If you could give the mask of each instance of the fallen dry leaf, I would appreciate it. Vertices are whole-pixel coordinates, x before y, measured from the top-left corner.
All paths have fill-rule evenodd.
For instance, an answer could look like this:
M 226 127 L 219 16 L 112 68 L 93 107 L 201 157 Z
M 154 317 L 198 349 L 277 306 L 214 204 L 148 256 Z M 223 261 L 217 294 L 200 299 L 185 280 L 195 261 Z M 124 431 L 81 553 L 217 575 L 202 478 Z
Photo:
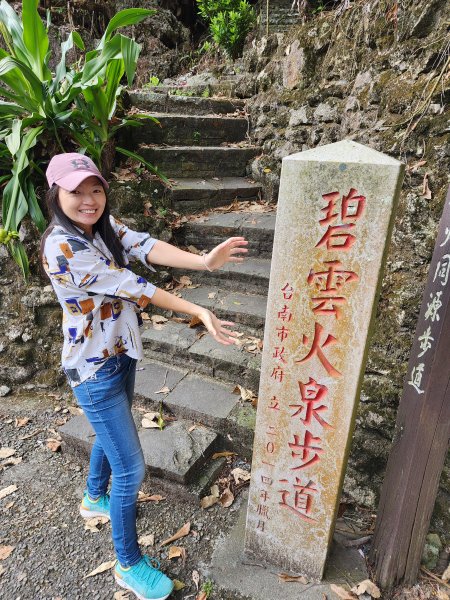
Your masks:
M 429 181 L 428 183 L 429 178 L 429 174 L 427 171 L 424 176 L 422 187 L 422 195 L 425 199 L 429 200 L 432 199 L 432 193 L 429 187 Z
M 186 549 L 183 547 L 175 546 L 171 546 L 169 549 L 168 558 L 171 559 L 178 558 L 182 558 L 183 562 L 185 562 L 186 558 Z
M 18 489 L 16 485 L 11 485 L 7 487 L 0 490 L 0 499 L 2 499 L 7 496 L 13 493 Z
M 207 600 L 207 597 L 208 599 L 207 593 L 202 591 L 196 596 L 195 600 Z
M 173 541 L 175 541 L 189 534 L 190 530 L 190 522 L 188 522 L 182 526 L 174 535 L 167 539 L 162 542 L 161 542 L 160 546 L 166 545 L 167 544 Z
M 196 570 L 195 569 L 192 573 L 192 579 L 196 587 L 197 593 L 199 590 L 199 586 L 200 576 L 198 571 Z
M 141 425 L 143 428 L 154 428 L 159 429 L 159 427 L 158 423 L 146 417 L 145 416 L 142 420 Z
M 201 325 L 204 323 L 198 317 L 194 316 L 190 319 L 189 323 L 189 327 L 192 328 L 193 328 L 199 325 Z
M 236 453 L 235 452 L 227 451 L 222 451 L 220 452 L 215 453 L 212 455 L 212 459 L 217 459 L 223 457 L 227 457 L 236 455 Z
M 202 508 L 206 509 L 212 506 L 216 503 L 218 502 L 219 496 L 219 489 L 217 485 L 213 485 L 210 489 L 210 491 L 211 495 L 203 497 L 200 502 Z
M 442 590 L 438 589 L 436 592 L 438 600 L 450 600 L 450 598 L 448 594 Z
M 144 547 L 150 546 L 154 546 L 154 534 L 148 534 L 143 536 L 139 537 L 138 542 L 141 545 L 146 546 Z
M 227 508 L 233 504 L 234 500 L 234 496 L 230 489 L 227 486 L 220 496 L 219 501 L 221 505 L 225 508 Z
M 191 426 L 188 429 L 188 431 L 189 433 L 196 429 L 197 425 L 195 424 Z
M 184 286 L 188 286 L 192 285 L 193 282 L 192 281 L 188 276 L 182 276 L 179 278 L 179 282 Z
M 105 562 L 101 564 L 95 569 L 86 575 L 85 574 L 84 579 L 104 572 L 113 568 L 116 563 L 116 562 L 115 558 L 114 560 Z
M 361 582 L 352 588 L 351 591 L 352 592 L 359 596 L 360 595 L 367 593 L 371 596 L 376 599 L 381 597 L 381 593 L 379 589 L 370 579 L 366 579 Z
M 23 458 L 21 457 L 12 457 L 3 461 L 1 464 L 4 466 L 16 465 L 22 462 Z
M 109 521 L 109 518 L 105 516 L 96 516 L 98 517 L 93 517 L 85 521 L 85 529 L 86 531 L 90 531 L 96 533 L 98 533 L 103 525 Z
M 68 410 L 71 415 L 79 415 L 83 414 L 83 410 L 80 407 L 76 406 L 68 406 Z
M 231 471 L 231 475 L 232 475 L 236 484 L 239 484 L 240 481 L 244 482 L 249 481 L 251 477 L 251 473 L 243 469 L 237 467 Z
M 448 582 L 450 579 L 450 564 L 449 564 L 442 575 L 442 577 L 441 577 L 444 582 Z
M 57 440 L 53 438 L 50 438 L 46 440 L 46 445 L 52 452 L 56 452 L 60 450 L 61 446 L 61 441 Z
M 13 455 L 15 454 L 16 450 L 12 448 L 5 447 L 1 447 L 0 450 L 0 459 L 8 458 Z
M 140 491 L 139 490 L 138 497 L 138 502 L 155 502 L 157 503 L 166 499 L 167 498 L 157 494 L 148 495 Z
M 195 254 L 199 255 L 203 254 L 202 253 L 199 249 L 192 245 L 189 245 L 187 248 L 188 251 Z
M 179 580 L 175 579 L 173 580 L 174 586 L 174 591 L 178 591 L 186 587 L 186 584 Z
M 15 419 L 15 426 L 19 428 L 23 427 L 30 422 L 30 418 L 26 417 L 22 417 L 24 418 Z
M 357 596 L 346 590 L 340 586 L 333 584 L 330 585 L 331 590 L 343 600 L 357 600 Z
M 117 592 L 116 592 L 113 597 L 113 600 L 129 600 L 130 597 L 129 596 L 128 592 L 124 591 L 125 590 L 121 590 Z
M 168 320 L 169 319 L 161 315 L 152 315 L 151 317 L 151 321 L 156 324 L 166 323 Z
M 246 389 L 238 384 L 234 387 L 233 393 L 236 394 L 240 394 L 240 398 L 245 401 L 249 401 L 252 402 L 256 396 L 252 390 L 248 389 Z
M 4 546 L 0 546 L 0 560 L 4 560 L 9 557 L 9 556 L 13 550 L 14 550 L 15 546 L 3 545 Z
M 214 299 L 216 297 L 217 293 L 218 292 L 210 292 L 212 293 L 208 293 L 208 299 Z
M 305 585 L 309 582 L 308 581 L 305 577 L 301 576 L 292 576 L 288 574 L 284 573 L 281 573 L 277 575 L 281 582 L 295 582 L 300 583 Z
M 161 389 L 157 391 L 153 392 L 156 394 L 161 394 L 159 393 L 167 394 L 171 391 L 169 387 L 166 386 Z
M 36 430 L 27 435 L 23 436 L 19 436 L 19 439 L 22 440 L 26 440 L 44 431 L 43 429 L 40 429 Z

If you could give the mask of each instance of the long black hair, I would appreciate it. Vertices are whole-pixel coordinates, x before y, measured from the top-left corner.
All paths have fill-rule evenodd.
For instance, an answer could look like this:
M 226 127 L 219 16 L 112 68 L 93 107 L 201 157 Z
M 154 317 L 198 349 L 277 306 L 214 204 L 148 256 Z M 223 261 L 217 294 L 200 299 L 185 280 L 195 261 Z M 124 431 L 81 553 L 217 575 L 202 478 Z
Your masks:
M 80 231 L 69 217 L 62 210 L 59 203 L 59 187 L 55 184 L 46 192 L 46 199 L 47 205 L 51 218 L 51 222 L 41 238 L 40 251 L 40 263 L 43 264 L 43 259 L 45 243 L 48 236 L 55 226 L 60 226 L 69 233 L 78 237 L 83 237 L 92 243 L 92 238 L 87 234 Z M 105 189 L 106 201 L 105 206 L 102 214 L 98 220 L 93 226 L 93 233 L 99 233 L 103 241 L 111 253 L 117 266 L 124 268 L 126 264 L 124 259 L 123 248 L 110 222 L 110 214 L 107 191 Z

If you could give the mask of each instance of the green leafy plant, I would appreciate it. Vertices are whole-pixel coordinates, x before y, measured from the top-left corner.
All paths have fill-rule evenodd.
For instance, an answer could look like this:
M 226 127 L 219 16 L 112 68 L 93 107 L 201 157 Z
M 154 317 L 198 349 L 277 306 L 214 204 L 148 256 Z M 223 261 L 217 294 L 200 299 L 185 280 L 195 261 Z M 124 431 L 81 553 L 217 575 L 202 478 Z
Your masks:
M 156 76 L 151 76 L 149 82 L 145 84 L 144 85 L 145 88 L 150 88 L 159 86 L 161 82 L 159 78 Z
M 208 579 L 204 582 L 203 583 L 201 587 L 201 591 L 205 593 L 207 600 L 211 595 L 213 591 L 214 582 L 213 581 Z
M 233 60 L 242 54 L 245 38 L 251 29 L 256 19 L 256 12 L 247 0 L 197 0 L 199 12 L 209 25 L 212 36 L 214 40 Z
M 73 31 L 61 45 L 61 58 L 53 74 L 49 67 L 51 53 L 48 35 L 49 19 L 45 27 L 38 13 L 38 0 L 23 0 L 21 19 L 6 0 L 0 0 L 0 31 L 7 50 L 0 49 L 0 122 L 0 185 L 5 184 L 2 201 L 2 226 L 0 230 L 0 243 L 4 243 L 26 277 L 29 271 L 28 259 L 18 232 L 22 220 L 28 214 L 40 232 L 45 229 L 46 223 L 35 192 L 35 184 L 43 179 L 45 165 L 51 154 L 73 149 L 90 154 L 100 168 L 111 153 L 114 136 L 122 126 L 139 126 L 139 115 L 134 115 L 133 119 L 116 117 L 117 100 L 122 90 L 121 78 L 125 77 L 129 85 L 133 82 L 140 46 L 132 39 L 116 33 L 117 29 L 137 23 L 154 14 L 155 10 L 127 9 L 119 12 L 112 18 L 96 48 L 86 53 L 83 41 L 77 32 Z M 84 55 L 69 69 L 66 62 L 67 53 L 75 47 Z M 141 163 L 153 171 L 158 170 L 138 156 Z M 122 154 L 136 158 L 135 154 L 117 147 Z M 142 114 L 142 118 L 156 119 Z

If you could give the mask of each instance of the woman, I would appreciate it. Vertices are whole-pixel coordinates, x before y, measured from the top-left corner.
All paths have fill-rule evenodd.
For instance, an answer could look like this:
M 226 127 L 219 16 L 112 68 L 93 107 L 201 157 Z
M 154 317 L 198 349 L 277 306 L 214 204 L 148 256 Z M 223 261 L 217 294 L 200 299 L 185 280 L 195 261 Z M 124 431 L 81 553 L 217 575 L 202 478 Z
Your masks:
M 198 317 L 216 341 L 226 345 L 233 344 L 236 333 L 226 328 L 233 322 L 221 321 L 210 311 L 159 289 L 142 277 L 135 275 L 128 267 L 128 259 L 139 260 L 150 269 L 152 264 L 181 268 L 213 271 L 227 262 L 242 262 L 247 243 L 242 237 L 231 238 L 216 247 L 208 255 L 195 255 L 131 230 L 110 215 L 106 192 L 108 185 L 93 162 L 86 156 L 74 153 L 55 155 L 49 163 L 46 174 L 50 189 L 46 196 L 53 219 L 41 242 L 41 259 L 63 310 L 64 344 L 62 354 L 62 365 L 78 402 L 83 409 L 96 434 L 90 460 L 89 475 L 80 510 L 82 516 L 108 515 L 111 519 L 113 543 L 117 557 L 115 576 L 117 582 L 143 600 L 163 600 L 169 596 L 173 587 L 172 581 L 159 570 L 157 562 L 141 554 L 137 543 L 136 524 L 136 500 L 145 469 L 144 458 L 131 412 L 136 362 L 144 356 L 138 326 L 142 324 L 140 313 L 148 304 Z M 111 473 L 113 477 L 110 496 L 106 493 Z

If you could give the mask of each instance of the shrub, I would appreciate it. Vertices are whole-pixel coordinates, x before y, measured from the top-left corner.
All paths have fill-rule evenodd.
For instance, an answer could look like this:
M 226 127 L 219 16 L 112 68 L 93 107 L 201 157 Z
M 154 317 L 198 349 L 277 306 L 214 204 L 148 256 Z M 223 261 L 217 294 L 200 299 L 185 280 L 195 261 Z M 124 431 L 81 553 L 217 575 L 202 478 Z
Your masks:
M 242 54 L 245 39 L 252 27 L 256 19 L 256 15 L 254 10 L 247 0 L 197 0 L 200 15 L 208 22 L 213 39 L 233 60 Z
M 61 59 L 53 74 L 49 68 L 50 54 L 48 32 L 37 12 L 38 0 L 23 0 L 21 20 L 6 0 L 0 0 L 0 30 L 9 51 L 0 49 L 0 96 L 4 99 L 0 101 L 0 184 L 7 182 L 3 192 L 2 205 L 2 226 L 0 230 L 0 243 L 4 243 L 26 277 L 29 271 L 28 258 L 17 233 L 21 222 L 28 213 L 40 232 L 46 228 L 46 222 L 35 194 L 35 183 L 42 181 L 45 164 L 51 154 L 74 149 L 80 152 L 88 152 L 100 168 L 108 145 L 118 129 L 126 125 L 139 126 L 137 119 L 115 118 L 117 99 L 122 90 L 121 79 L 125 75 L 129 85 L 133 81 L 140 47 L 134 40 L 114 32 L 119 28 L 137 23 L 154 14 L 154 10 L 128 9 L 119 12 L 110 21 L 102 38 L 95 49 L 86 53 L 74 66 L 67 68 L 65 54 L 75 46 L 82 52 L 86 49 L 80 35 L 74 30 L 61 45 Z M 133 153 L 117 148 L 121 153 L 136 157 Z

